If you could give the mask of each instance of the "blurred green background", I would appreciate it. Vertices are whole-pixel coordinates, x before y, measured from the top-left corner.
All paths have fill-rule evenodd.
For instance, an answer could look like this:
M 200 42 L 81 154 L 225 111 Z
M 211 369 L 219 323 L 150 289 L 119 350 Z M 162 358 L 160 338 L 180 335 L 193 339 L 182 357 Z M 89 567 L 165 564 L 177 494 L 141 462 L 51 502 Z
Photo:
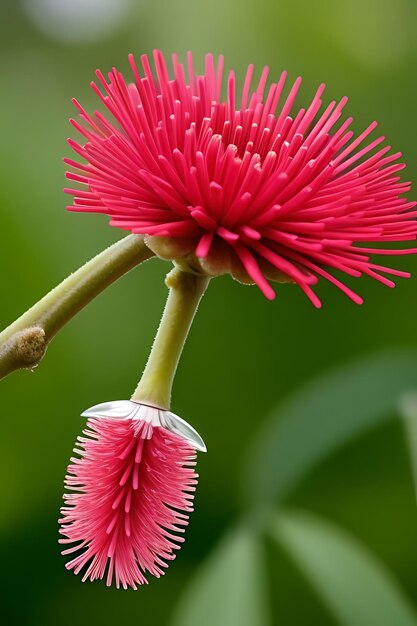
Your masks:
M 280 286 L 275 303 L 267 302 L 256 289 L 243 287 L 226 277 L 213 282 L 198 313 L 175 383 L 173 410 L 192 422 L 205 439 L 210 453 L 199 457 L 200 486 L 186 544 L 165 577 L 136 592 L 107 589 L 103 583 L 85 584 L 65 569 L 58 545 L 57 519 L 67 461 L 83 423 L 79 412 L 98 402 L 130 396 L 145 362 L 166 296 L 163 278 L 168 266 L 154 260 L 131 272 L 89 306 L 56 338 L 37 373 L 18 372 L 1 382 L 2 430 L 0 457 L 1 489 L 1 608 L 7 623 L 25 625 L 148 624 L 186 626 L 235 626 L 352 624 L 374 626 L 374 617 L 344 619 L 308 579 L 301 565 L 269 535 L 259 542 L 267 563 L 261 564 L 239 533 L 254 533 L 266 509 L 275 506 L 273 493 L 265 506 L 261 483 L 279 484 L 291 463 L 303 463 L 310 441 L 333 430 L 339 445 L 325 445 L 281 499 L 281 507 L 307 510 L 342 527 L 389 569 L 406 597 L 417 600 L 417 519 L 411 465 L 396 398 L 417 384 L 417 280 L 401 281 L 393 291 L 365 278 L 350 282 L 365 298 L 365 305 L 358 308 L 328 284 L 318 286 L 325 307 L 317 312 L 295 286 Z M 156 46 L 166 53 L 193 51 L 200 69 L 205 52 L 225 53 L 227 67 L 236 69 L 241 78 L 248 63 L 269 64 L 275 76 L 284 69 L 305 79 L 300 101 L 307 101 L 320 81 L 328 83 L 327 101 L 349 94 L 348 112 L 359 130 L 376 118 L 392 146 L 403 151 L 411 180 L 417 171 L 417 38 L 417 4 L 415 0 L 285 1 L 212 0 L 207 3 L 184 0 L 0 0 L 0 78 L 1 324 L 5 326 L 85 260 L 122 236 L 101 217 L 66 213 L 62 156 L 70 154 L 66 144 L 74 95 L 88 108 L 96 104 L 88 86 L 96 68 L 127 70 L 127 53 L 151 52 Z M 317 405 L 293 433 L 290 446 L 269 450 L 270 436 L 260 434 L 270 415 L 275 423 L 292 417 L 274 407 L 325 371 L 330 373 L 317 397 L 331 396 L 330 405 Z M 334 557 L 342 574 L 349 559 L 313 532 L 303 515 L 288 513 L 274 525 L 287 547 L 302 536 L 322 556 Z M 212 577 L 223 583 L 219 589 L 203 581 L 208 597 L 199 604 L 199 591 L 187 591 L 212 553 L 222 552 L 228 531 L 238 555 L 235 566 L 212 565 Z M 346 386 L 342 402 L 333 392 L 333 371 L 355 358 L 366 360 Z M 377 607 L 386 594 L 369 581 L 369 605 Z M 402 257 L 394 265 L 417 273 L 417 259 Z M 349 437 L 343 434 L 351 414 L 358 424 Z M 250 607 L 245 607 L 255 586 L 261 589 Z M 342 597 L 354 574 L 340 581 Z M 414 623 L 402 614 L 392 626 Z M 250 566 L 253 578 L 238 582 Z M 372 575 L 364 571 L 362 590 Z M 367 419 L 374 412 L 385 419 Z M 244 532 L 235 525 L 244 519 Z M 367 413 L 360 403 L 373 405 Z M 355 384 L 364 386 L 358 396 Z

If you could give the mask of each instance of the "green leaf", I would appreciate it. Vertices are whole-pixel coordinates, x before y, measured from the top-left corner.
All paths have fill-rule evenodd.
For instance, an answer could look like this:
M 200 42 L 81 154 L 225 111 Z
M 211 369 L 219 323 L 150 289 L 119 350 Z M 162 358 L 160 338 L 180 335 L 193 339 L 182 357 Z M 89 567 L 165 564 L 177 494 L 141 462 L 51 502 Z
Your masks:
M 417 385 L 417 353 L 412 351 L 375 354 L 334 370 L 318 378 L 292 395 L 277 408 L 256 442 L 252 451 L 244 477 L 245 498 L 256 504 L 263 502 L 281 501 L 303 476 L 318 462 L 354 437 L 386 420 L 397 408 L 400 397 Z
M 267 600 L 265 592 L 264 567 L 260 544 L 256 535 L 247 527 L 238 527 L 229 533 L 217 547 L 214 552 L 202 566 L 186 590 L 174 615 L 173 626 L 264 626 L 269 625 Z
M 400 400 L 399 407 L 404 420 L 404 425 L 405 431 L 413 473 L 415 491 L 417 492 L 417 391 L 406 393 Z
M 417 626 L 417 617 L 408 599 L 391 574 L 379 560 L 344 531 L 325 521 L 310 514 L 289 512 L 278 514 L 273 523 L 273 536 L 289 553 L 305 575 L 339 624 L 346 626 Z

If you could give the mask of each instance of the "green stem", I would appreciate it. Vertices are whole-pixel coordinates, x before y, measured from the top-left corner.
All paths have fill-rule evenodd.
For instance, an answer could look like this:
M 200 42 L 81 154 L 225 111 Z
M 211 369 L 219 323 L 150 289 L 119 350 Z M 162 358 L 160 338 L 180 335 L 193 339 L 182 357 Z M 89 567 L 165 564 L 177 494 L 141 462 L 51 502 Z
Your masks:
M 17 369 L 36 367 L 44 355 L 49 342 L 67 322 L 107 287 L 131 269 L 155 255 L 145 244 L 142 236 L 129 235 L 106 249 L 68 277 L 0 334 L 0 379 Z
M 132 397 L 133 401 L 149 404 L 164 409 L 170 409 L 171 390 L 176 370 L 187 336 L 200 301 L 209 283 L 209 277 L 187 272 L 176 266 L 167 276 L 166 283 L 170 290 L 165 308 L 149 358 L 141 379 Z

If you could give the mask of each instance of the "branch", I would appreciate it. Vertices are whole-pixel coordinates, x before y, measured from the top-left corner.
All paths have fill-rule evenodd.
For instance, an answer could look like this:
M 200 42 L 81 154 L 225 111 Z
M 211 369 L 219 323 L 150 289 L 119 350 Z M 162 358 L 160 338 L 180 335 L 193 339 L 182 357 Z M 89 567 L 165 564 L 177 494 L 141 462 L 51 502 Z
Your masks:
M 42 359 L 51 340 L 66 323 L 106 288 L 134 267 L 155 255 L 145 244 L 142 235 L 129 235 L 106 249 L 68 277 L 0 334 L 0 379 L 18 369 L 36 367 Z

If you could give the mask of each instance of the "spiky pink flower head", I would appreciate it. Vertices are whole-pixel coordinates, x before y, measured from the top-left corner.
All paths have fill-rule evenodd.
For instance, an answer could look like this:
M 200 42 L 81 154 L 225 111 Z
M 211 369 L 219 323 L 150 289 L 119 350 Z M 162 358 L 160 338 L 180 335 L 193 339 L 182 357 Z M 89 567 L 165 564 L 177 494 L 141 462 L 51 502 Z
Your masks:
M 82 414 L 89 417 L 84 435 L 77 440 L 76 457 L 71 460 L 64 483 L 68 492 L 64 496 L 65 506 L 61 508 L 60 532 L 64 537 L 59 543 L 73 545 L 62 554 L 77 554 L 65 565 L 77 574 L 83 570 L 83 581 L 106 578 L 109 586 L 114 579 L 117 587 L 133 587 L 146 583 L 146 571 L 159 578 L 184 540 L 181 535 L 188 523 L 188 514 L 192 511 L 193 499 L 198 477 L 194 470 L 197 449 L 205 451 L 204 443 L 191 426 L 170 412 L 129 401 L 120 401 L 95 406 Z
M 298 78 L 285 94 L 286 71 L 266 91 L 268 68 L 263 69 L 258 85 L 252 86 L 253 66 L 249 66 L 240 97 L 236 96 L 235 73 L 228 73 L 226 94 L 223 98 L 223 56 L 215 66 L 213 55 L 207 55 L 204 75 L 195 74 L 191 53 L 188 57 L 187 73 L 174 54 L 172 79 L 161 51 L 154 52 L 155 75 L 146 56 L 141 57 L 142 69 L 129 57 L 134 79 L 131 84 L 114 68 L 106 78 L 97 72 L 104 94 L 95 83 L 91 85 L 113 118 L 109 120 L 98 111 L 91 116 L 75 101 L 85 126 L 71 121 L 87 141 L 82 145 L 70 139 L 69 144 L 86 162 L 65 161 L 77 171 L 67 173 L 68 178 L 82 184 L 83 189 L 66 189 L 75 198 L 71 210 L 103 213 L 111 216 L 111 225 L 155 238 L 169 238 L 163 249 L 169 259 L 182 250 L 209 272 L 222 273 L 227 269 L 236 276 L 248 275 L 271 300 L 275 295 L 266 278 L 281 277 L 298 284 L 316 306 L 322 305 L 311 288 L 321 276 L 335 284 L 357 304 L 363 300 L 331 273 L 335 269 L 355 277 L 366 274 L 389 286 L 395 284 L 383 274 L 406 277 L 410 274 L 375 264 L 372 254 L 403 254 L 417 250 L 374 249 L 372 245 L 415 240 L 417 232 L 415 204 L 402 195 L 410 189 L 410 183 L 401 181 L 397 173 L 405 167 L 381 136 L 370 140 L 376 121 L 356 136 L 351 129 L 352 117 L 340 122 L 347 98 L 331 102 L 322 110 L 322 96 L 325 86 L 321 84 L 308 107 L 294 110 L 294 103 L 302 80 Z

